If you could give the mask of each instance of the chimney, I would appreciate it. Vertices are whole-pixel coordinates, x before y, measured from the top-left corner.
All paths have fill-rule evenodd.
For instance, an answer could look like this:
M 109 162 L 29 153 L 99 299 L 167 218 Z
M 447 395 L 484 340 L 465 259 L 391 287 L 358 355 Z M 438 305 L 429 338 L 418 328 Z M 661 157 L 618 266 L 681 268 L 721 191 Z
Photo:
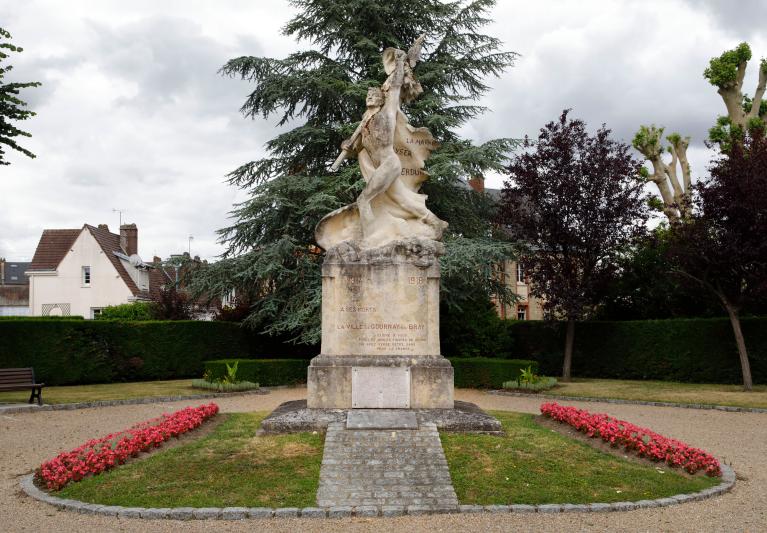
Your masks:
M 153 263 L 157 265 L 161 264 L 162 263 L 162 259 L 158 256 L 156 254 L 153 258 Z
M 102 230 L 109 231 L 109 228 L 107 224 L 99 224 L 98 227 L 98 229 Z
M 137 235 L 138 231 L 135 223 L 130 224 L 124 224 L 120 226 L 120 245 L 124 252 L 129 256 L 137 254 Z
M 481 174 L 476 176 L 472 176 L 468 181 L 468 184 L 477 192 L 484 192 L 485 189 L 484 184 L 484 178 Z

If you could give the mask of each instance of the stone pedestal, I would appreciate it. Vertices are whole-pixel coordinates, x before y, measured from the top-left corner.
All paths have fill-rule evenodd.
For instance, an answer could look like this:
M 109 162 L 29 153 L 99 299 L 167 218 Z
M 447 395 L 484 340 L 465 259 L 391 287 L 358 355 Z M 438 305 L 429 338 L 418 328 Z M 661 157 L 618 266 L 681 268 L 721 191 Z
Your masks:
M 353 245 L 345 243 L 328 251 L 323 267 L 322 296 L 322 353 L 312 360 L 308 372 L 308 408 L 453 408 L 453 368 L 440 353 L 439 338 L 439 256 L 443 252 L 442 244 L 435 241 L 414 239 L 407 241 L 397 241 L 373 250 L 360 250 Z

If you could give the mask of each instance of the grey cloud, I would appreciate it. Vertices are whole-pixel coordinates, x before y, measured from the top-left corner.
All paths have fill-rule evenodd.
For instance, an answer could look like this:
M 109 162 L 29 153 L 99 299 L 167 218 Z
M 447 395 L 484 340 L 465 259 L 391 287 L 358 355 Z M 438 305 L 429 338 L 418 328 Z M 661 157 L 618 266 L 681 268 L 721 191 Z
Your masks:
M 759 0 L 686 0 L 692 8 L 701 9 L 707 12 L 715 23 L 724 31 L 739 40 L 747 40 L 751 38 L 764 35 L 767 19 L 767 2 Z

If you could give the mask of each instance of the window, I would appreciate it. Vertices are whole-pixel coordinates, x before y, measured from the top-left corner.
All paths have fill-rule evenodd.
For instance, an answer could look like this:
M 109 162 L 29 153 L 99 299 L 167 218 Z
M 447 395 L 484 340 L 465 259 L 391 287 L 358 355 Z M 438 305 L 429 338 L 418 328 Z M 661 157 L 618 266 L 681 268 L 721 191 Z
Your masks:
M 525 283 L 525 278 L 524 271 L 523 267 L 521 263 L 517 263 L 517 282 L 520 283 Z
M 527 306 L 518 306 L 517 309 L 517 319 L 520 320 L 526 320 L 527 318 Z
M 82 269 L 82 285 L 85 286 L 90 286 L 91 280 L 91 273 L 90 266 L 83 266 Z
M 91 308 L 91 318 L 94 319 L 98 318 L 101 315 L 102 311 L 103 308 Z

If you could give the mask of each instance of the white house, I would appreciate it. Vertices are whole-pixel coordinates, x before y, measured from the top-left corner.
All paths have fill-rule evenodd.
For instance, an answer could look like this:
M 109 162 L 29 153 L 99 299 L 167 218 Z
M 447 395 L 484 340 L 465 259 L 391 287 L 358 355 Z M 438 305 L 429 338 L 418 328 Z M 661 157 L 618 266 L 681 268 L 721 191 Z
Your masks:
M 97 227 L 86 224 L 80 229 L 50 229 L 44 230 L 30 266 L 26 273 L 29 278 L 29 314 L 35 316 L 82 316 L 86 318 L 95 318 L 104 307 L 137 301 L 153 299 L 167 280 L 163 270 L 141 260 L 137 253 L 137 228 L 135 224 L 121 225 L 119 235 L 111 233 L 107 225 L 101 224 Z

